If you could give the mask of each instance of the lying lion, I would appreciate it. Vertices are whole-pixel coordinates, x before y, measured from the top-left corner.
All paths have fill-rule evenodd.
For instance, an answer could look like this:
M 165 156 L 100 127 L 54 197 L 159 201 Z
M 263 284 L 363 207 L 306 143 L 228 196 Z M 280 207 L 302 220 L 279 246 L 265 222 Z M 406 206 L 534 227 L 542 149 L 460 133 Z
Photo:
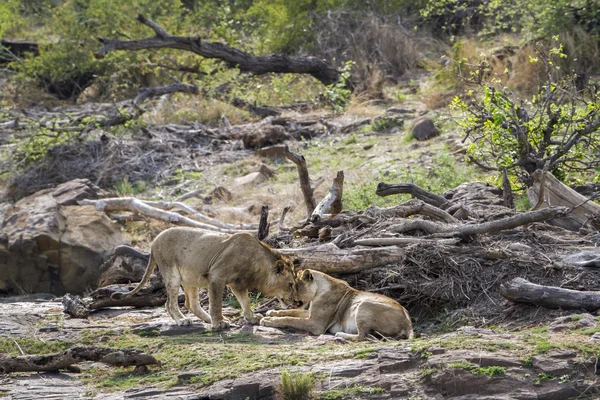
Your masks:
M 289 327 L 307 331 L 315 335 L 323 334 L 329 332 L 348 340 L 364 340 L 367 334 L 372 330 L 389 337 L 401 336 L 408 339 L 413 337 L 412 325 L 408 312 L 399 303 L 388 297 L 381 295 L 353 289 L 344 281 L 329 276 L 321 272 L 307 269 L 299 273 L 297 284 L 298 300 L 302 303 L 311 305 L 308 310 L 299 309 L 285 310 L 272 310 L 268 312 L 266 317 L 261 320 L 261 325 L 280 328 Z
M 253 313 L 248 295 L 248 290 L 257 289 L 265 295 L 289 299 L 296 298 L 296 288 L 293 264 L 278 252 L 248 233 L 238 233 L 231 235 L 209 233 L 202 230 L 190 228 L 170 228 L 159 234 L 152 243 L 150 259 L 144 277 L 135 289 L 126 293 L 116 293 L 111 297 L 118 298 L 134 295 L 147 283 L 156 265 L 163 278 L 167 292 L 166 310 L 178 325 L 188 325 L 192 322 L 181 313 L 177 300 L 180 284 L 185 292 L 185 306 L 203 321 L 212 324 L 213 329 L 223 329 L 229 326 L 222 317 L 222 299 L 225 286 L 229 286 L 241 305 L 245 318 L 252 324 L 257 324 L 261 318 Z M 199 302 L 198 288 L 208 288 L 209 304 L 209 315 L 204 311 Z

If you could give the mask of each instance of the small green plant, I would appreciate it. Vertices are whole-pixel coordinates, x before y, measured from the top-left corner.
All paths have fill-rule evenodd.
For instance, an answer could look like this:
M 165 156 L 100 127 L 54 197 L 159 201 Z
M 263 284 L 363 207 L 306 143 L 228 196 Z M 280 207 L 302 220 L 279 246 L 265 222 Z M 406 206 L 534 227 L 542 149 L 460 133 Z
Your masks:
M 563 374 L 565 375 L 560 376 L 559 381 L 559 383 L 566 383 L 570 381 L 570 376 L 567 374 Z
M 580 315 L 574 315 L 572 316 L 571 317 L 571 321 L 578 321 L 582 319 L 582 316 Z
M 421 357 L 425 359 L 428 359 L 432 354 L 432 352 L 428 351 L 424 351 L 421 353 Z
M 552 374 L 544 373 L 540 373 L 538 374 L 538 378 L 534 384 L 536 385 L 540 385 L 545 381 L 552 380 L 556 378 L 556 376 Z
M 394 117 L 385 117 L 381 118 L 378 118 L 373 121 L 371 125 L 373 131 L 378 132 L 382 132 L 387 131 L 395 127 L 402 127 L 404 123 L 403 119 L 399 119 Z
M 293 373 L 284 370 L 281 374 L 281 392 L 283 400 L 309 400 L 315 381 L 314 375 L 310 373 Z
M 471 372 L 476 375 L 486 375 L 491 377 L 496 376 L 505 375 L 507 370 L 503 367 L 499 366 L 489 366 L 487 367 L 480 367 L 476 368 L 472 371 Z
M 533 360 L 531 356 L 528 357 L 522 360 L 524 366 L 529 367 L 533 367 Z
M 346 145 L 354 144 L 358 142 L 358 138 L 357 138 L 356 134 L 353 134 L 347 138 L 343 141 L 343 144 Z
M 449 368 L 460 368 L 470 372 L 475 375 L 486 375 L 491 377 L 506 374 L 506 370 L 504 367 L 498 366 L 477 367 L 477 366 L 469 362 L 465 361 L 458 361 L 447 364 Z
M 376 352 L 376 349 L 372 348 L 366 348 L 368 349 L 363 349 L 359 350 L 354 354 L 354 358 L 360 359 L 365 358 L 369 358 L 372 354 Z
M 356 386 L 340 389 L 335 389 L 329 390 L 323 393 L 319 397 L 319 399 L 324 400 L 335 400 L 347 398 L 361 398 L 360 394 L 361 395 L 371 395 L 385 392 L 385 389 L 378 387 Z
M 115 189 L 118 195 L 122 197 L 130 196 L 135 195 L 141 192 L 146 189 L 146 184 L 143 182 L 137 182 L 134 184 L 130 183 L 127 177 L 115 184 Z
M 426 368 L 421 371 L 421 376 L 423 377 L 427 377 L 435 373 L 436 371 L 436 369 L 434 368 Z

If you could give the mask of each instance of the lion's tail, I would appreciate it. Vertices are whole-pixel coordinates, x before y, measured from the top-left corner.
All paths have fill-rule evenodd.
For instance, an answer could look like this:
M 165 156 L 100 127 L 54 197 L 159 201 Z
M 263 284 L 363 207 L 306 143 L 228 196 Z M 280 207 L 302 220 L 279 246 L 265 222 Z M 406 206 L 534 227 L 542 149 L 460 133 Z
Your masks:
M 114 293 L 111 295 L 111 299 L 117 300 L 122 298 L 131 296 L 140 291 L 143 287 L 149 280 L 153 272 L 157 265 L 152 254 L 150 254 L 150 258 L 148 262 L 147 268 L 144 275 L 142 279 L 138 284 L 132 291 L 124 293 Z

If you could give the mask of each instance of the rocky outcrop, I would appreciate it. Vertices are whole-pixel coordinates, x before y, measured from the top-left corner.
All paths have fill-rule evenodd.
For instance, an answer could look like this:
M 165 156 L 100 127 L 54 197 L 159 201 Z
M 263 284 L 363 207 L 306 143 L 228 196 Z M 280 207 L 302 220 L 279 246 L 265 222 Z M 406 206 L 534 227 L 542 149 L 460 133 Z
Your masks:
M 114 247 L 129 242 L 118 228 L 104 213 L 96 211 L 92 206 L 77 206 L 77 201 L 88 198 L 97 198 L 98 189 L 88 180 L 82 179 L 68 182 L 51 189 L 44 190 L 22 199 L 12 207 L 4 210 L 0 235 L 0 288 L 10 294 L 43 292 L 61 295 L 67 292 L 79 293 L 96 286 L 100 274 L 99 267 L 108 257 Z

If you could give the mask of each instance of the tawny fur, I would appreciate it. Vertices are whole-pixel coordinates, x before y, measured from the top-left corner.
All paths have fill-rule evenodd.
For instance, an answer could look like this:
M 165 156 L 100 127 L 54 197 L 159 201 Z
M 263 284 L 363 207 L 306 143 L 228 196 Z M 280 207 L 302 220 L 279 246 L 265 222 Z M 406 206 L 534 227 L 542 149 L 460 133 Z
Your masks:
M 225 287 L 229 286 L 241 305 L 245 317 L 251 324 L 257 324 L 260 319 L 251 309 L 248 291 L 255 288 L 265 295 L 289 299 L 296 297 L 296 289 L 293 263 L 252 235 L 245 233 L 238 233 L 231 235 L 211 233 L 202 230 L 190 228 L 170 228 L 159 234 L 152 243 L 150 260 L 143 278 L 136 288 L 127 293 L 112 295 L 116 297 L 131 296 L 140 290 L 148 281 L 156 265 L 163 278 L 167 292 L 166 310 L 178 325 L 188 325 L 192 322 L 182 314 L 177 301 L 179 287 L 183 286 L 186 307 L 203 321 L 209 323 L 216 329 L 222 329 L 228 326 L 222 315 L 222 298 Z M 208 288 L 209 304 L 209 313 L 205 312 L 199 304 L 198 288 Z
M 297 281 L 298 300 L 306 304 L 310 303 L 309 310 L 300 309 L 292 310 L 269 311 L 266 317 L 261 320 L 261 325 L 280 328 L 289 327 L 307 331 L 316 336 L 328 332 L 349 340 L 364 340 L 367 334 L 375 331 L 387 337 L 396 337 L 413 338 L 412 324 L 407 310 L 394 300 L 383 295 L 356 290 L 351 287 L 344 281 L 336 279 L 321 272 L 310 270 L 300 272 Z

